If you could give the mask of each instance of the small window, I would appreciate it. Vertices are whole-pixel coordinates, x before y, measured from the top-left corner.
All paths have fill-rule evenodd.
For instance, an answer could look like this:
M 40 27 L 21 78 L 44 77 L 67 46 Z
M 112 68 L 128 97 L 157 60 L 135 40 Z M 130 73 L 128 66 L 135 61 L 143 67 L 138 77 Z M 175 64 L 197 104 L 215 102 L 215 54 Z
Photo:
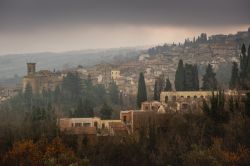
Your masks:
M 82 123 L 75 123 L 75 127 L 81 127 L 82 125 Z
M 196 99 L 197 97 L 195 94 L 194 98 Z
M 167 104 L 168 100 L 168 96 L 165 96 L 165 101 Z
M 102 124 L 102 129 L 104 129 L 105 128 L 105 124 L 103 122 Z
M 127 117 L 125 116 L 123 116 L 123 122 L 126 123 L 127 119 Z
M 98 127 L 97 124 L 99 123 L 95 122 L 94 123 L 94 127 Z
M 86 127 L 90 127 L 92 125 L 89 123 L 83 123 L 83 126 Z

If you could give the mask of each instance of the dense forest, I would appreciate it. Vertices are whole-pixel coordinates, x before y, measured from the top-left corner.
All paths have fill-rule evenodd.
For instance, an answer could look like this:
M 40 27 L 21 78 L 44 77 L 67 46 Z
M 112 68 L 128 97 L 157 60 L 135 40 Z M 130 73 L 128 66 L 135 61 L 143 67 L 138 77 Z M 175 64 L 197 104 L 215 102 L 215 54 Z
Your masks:
M 149 124 L 147 128 L 142 128 L 138 133 L 127 136 L 119 137 L 100 137 L 94 138 L 84 137 L 80 143 L 76 136 L 72 136 L 62 135 L 58 130 L 56 123 L 58 114 L 52 104 L 48 103 L 48 97 L 40 98 L 34 97 L 32 101 L 32 105 L 29 101 L 29 95 L 18 96 L 7 103 L 1 106 L 0 136 L 1 156 L 1 165 L 107 165 L 249 165 L 250 161 L 250 132 L 249 128 L 250 124 L 250 97 L 249 93 L 244 103 L 246 107 L 241 107 L 242 103 L 236 100 L 226 100 L 222 91 L 218 95 L 214 95 L 209 102 L 204 102 L 203 109 L 203 113 L 168 113 L 165 119 L 165 126 L 164 130 L 158 128 L 152 120 Z M 90 114 L 85 114 L 82 116 L 90 116 Z M 110 108 L 105 104 L 105 109 Z M 53 100 L 57 99 L 54 95 Z M 37 106 L 31 106 L 36 103 Z M 47 105 L 42 108 L 41 105 Z

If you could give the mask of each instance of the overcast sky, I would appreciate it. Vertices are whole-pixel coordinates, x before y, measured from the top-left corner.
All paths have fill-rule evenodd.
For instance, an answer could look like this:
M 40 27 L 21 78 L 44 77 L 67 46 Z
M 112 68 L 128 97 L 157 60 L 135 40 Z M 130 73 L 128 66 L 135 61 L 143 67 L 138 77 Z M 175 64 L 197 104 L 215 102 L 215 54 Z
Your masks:
M 221 33 L 227 34 L 245 30 L 250 26 L 250 12 L 249 8 L 250 4 L 250 0 L 0 0 L 0 54 L 35 52 L 50 51 L 59 52 L 69 50 L 75 50 L 99 48 L 107 48 L 157 44 L 165 42 L 183 42 L 184 38 L 196 36 L 202 32 L 207 32 L 209 35 Z

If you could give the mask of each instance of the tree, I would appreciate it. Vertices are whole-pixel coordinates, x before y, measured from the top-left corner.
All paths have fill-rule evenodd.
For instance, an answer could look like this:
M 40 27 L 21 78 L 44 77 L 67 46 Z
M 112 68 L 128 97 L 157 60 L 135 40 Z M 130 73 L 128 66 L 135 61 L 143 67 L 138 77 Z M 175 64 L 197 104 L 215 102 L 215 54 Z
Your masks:
M 230 89 L 234 89 L 238 88 L 239 84 L 239 75 L 238 71 L 239 73 L 238 68 L 238 64 L 235 62 L 233 62 L 232 70 L 231 75 L 230 84 L 229 82 L 229 87 Z
M 178 91 L 182 91 L 184 90 L 184 86 L 185 76 L 183 62 L 184 61 L 180 60 L 179 61 L 175 77 L 175 89 Z
M 248 49 L 247 62 L 247 66 L 246 71 L 247 75 L 245 76 L 247 76 L 247 80 L 250 81 L 250 43 Z
M 69 96 L 71 100 L 72 99 L 77 99 L 80 95 L 82 90 L 81 87 L 81 81 L 79 75 L 76 73 L 68 73 L 66 77 L 63 79 L 62 86 L 62 90 L 64 94 L 64 96 Z
M 202 89 L 205 90 L 216 90 L 217 88 L 217 81 L 215 75 L 216 77 L 216 75 L 213 70 L 212 67 L 212 65 L 210 64 L 208 64 L 208 67 L 207 67 L 205 75 L 203 77 L 203 84 Z
M 226 111 L 225 106 L 225 95 L 223 91 L 217 91 L 217 93 L 216 95 L 213 91 L 212 93 L 212 97 L 210 98 L 210 102 L 209 106 L 205 104 L 203 108 L 204 112 L 213 120 L 216 122 L 220 123 L 221 122 L 225 122 L 227 120 L 228 116 L 228 111 Z M 205 103 L 207 102 L 205 101 L 204 101 Z
M 144 76 L 145 75 L 141 72 L 139 76 L 138 86 L 137 97 L 137 107 L 140 108 L 142 102 L 146 101 L 147 99 L 147 93 L 145 81 Z
M 158 100 L 158 88 L 157 90 L 158 86 L 157 83 L 158 85 L 157 80 L 156 78 L 154 86 L 154 100 Z
M 241 88 L 245 89 L 249 89 L 250 85 L 249 86 L 250 82 L 250 44 L 248 48 L 248 54 L 246 51 L 245 44 L 243 44 L 241 49 L 240 62 L 240 78 Z
M 24 95 L 25 102 L 27 106 L 27 108 L 30 108 L 31 110 L 32 103 L 33 93 L 32 86 L 28 83 L 25 88 Z
M 111 119 L 111 116 L 113 111 L 111 107 L 107 105 L 107 104 L 105 101 L 100 111 L 101 119 Z
M 164 91 L 172 91 L 172 86 L 170 81 L 168 77 L 166 80 Z
M 91 103 L 92 102 L 87 99 L 81 100 L 83 99 L 79 99 L 76 110 L 75 111 L 74 116 L 77 117 L 93 117 L 94 115 L 93 107 Z
M 241 76 L 242 77 L 244 77 L 246 75 L 247 63 L 247 58 L 245 45 L 244 42 L 241 48 L 240 62 Z
M 193 85 L 193 89 L 195 90 L 199 90 L 199 83 L 198 68 L 196 64 L 193 66 L 193 78 L 194 76 L 193 81 L 194 81 Z
M 187 64 L 185 64 L 184 73 L 185 74 L 184 77 L 184 90 L 189 91 L 199 90 L 199 85 L 198 70 L 197 65 Z
M 245 113 L 249 118 L 250 116 L 250 93 L 247 93 L 246 95 L 247 97 L 245 103 Z
M 157 77 L 155 81 L 154 92 L 154 100 L 158 100 L 159 102 L 160 98 L 160 93 L 164 90 L 165 86 L 164 76 L 162 75 L 161 74 L 158 78 Z
M 115 82 L 116 81 L 112 80 L 109 87 L 109 92 L 112 103 L 117 104 L 119 103 L 119 91 L 118 87 Z

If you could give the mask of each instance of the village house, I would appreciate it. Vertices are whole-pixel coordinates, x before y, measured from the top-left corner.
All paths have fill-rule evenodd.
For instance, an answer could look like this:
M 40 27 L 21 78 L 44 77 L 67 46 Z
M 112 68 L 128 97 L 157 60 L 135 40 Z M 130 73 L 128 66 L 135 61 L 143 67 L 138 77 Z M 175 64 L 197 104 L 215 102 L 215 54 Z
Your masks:
M 94 117 L 92 118 L 63 118 L 59 119 L 58 124 L 61 132 L 65 134 L 72 135 L 86 135 L 105 136 L 116 136 L 121 134 L 128 134 L 128 131 L 126 127 L 122 122 L 121 124 L 121 120 L 103 120 L 98 117 Z

